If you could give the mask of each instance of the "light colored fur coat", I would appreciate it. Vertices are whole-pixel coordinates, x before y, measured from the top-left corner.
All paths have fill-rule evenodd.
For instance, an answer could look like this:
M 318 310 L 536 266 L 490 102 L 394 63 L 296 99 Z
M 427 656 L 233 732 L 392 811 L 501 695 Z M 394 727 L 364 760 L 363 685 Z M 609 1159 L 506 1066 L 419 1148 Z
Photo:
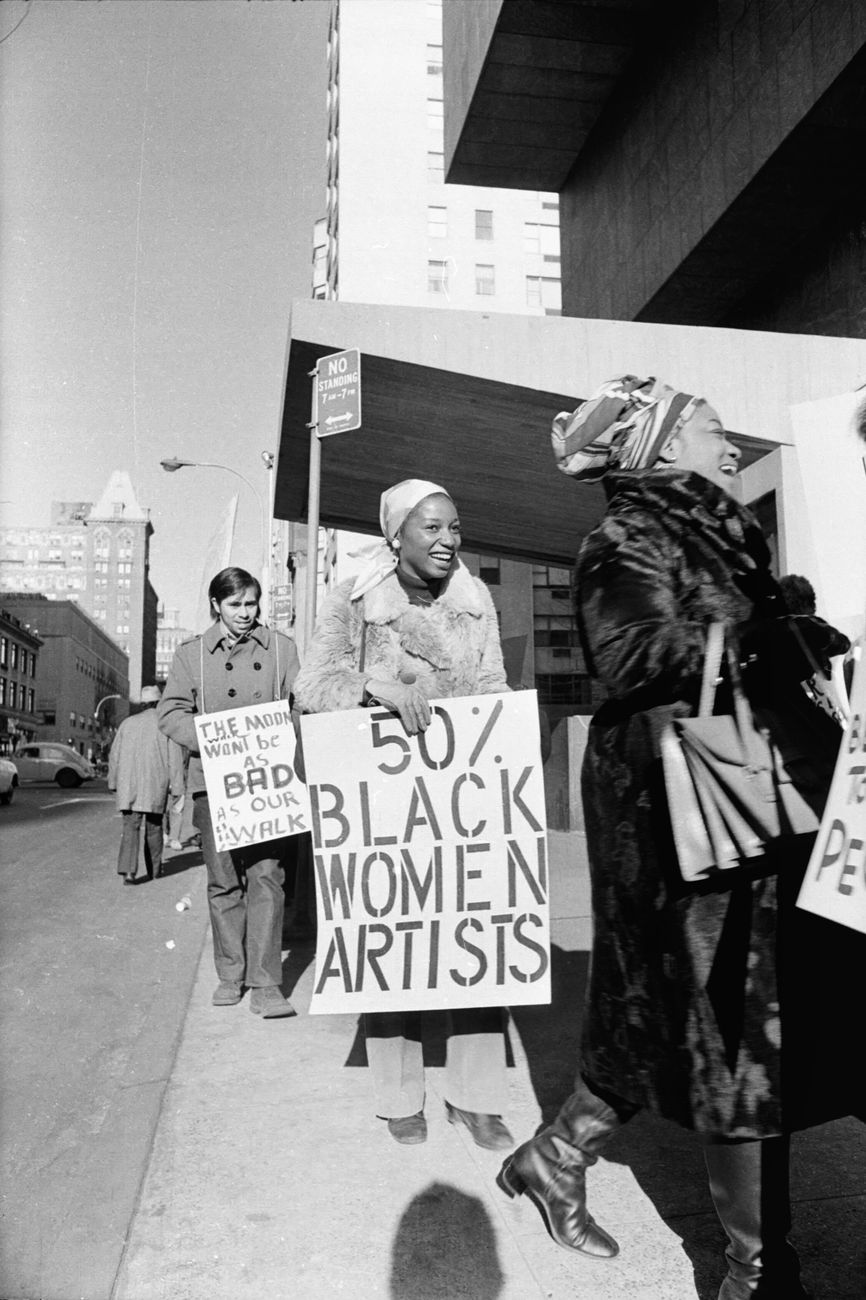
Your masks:
M 429 606 L 412 605 L 393 572 L 356 602 L 348 599 L 355 579 L 340 583 L 323 605 L 314 636 L 294 685 L 295 705 L 304 713 L 330 712 L 362 706 L 366 680 L 414 681 L 427 698 L 444 698 L 507 691 L 496 613 L 487 587 L 459 562 L 438 598 Z M 359 671 L 362 624 L 366 624 L 364 672 Z

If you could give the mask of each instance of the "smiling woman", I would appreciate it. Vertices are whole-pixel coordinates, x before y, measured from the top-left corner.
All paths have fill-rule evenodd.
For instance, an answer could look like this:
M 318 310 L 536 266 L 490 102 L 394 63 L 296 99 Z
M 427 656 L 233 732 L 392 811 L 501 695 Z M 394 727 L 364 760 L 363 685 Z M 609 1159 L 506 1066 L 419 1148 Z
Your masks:
M 461 536 L 458 510 L 450 494 L 438 484 L 410 478 L 381 494 L 380 521 L 383 539 L 358 578 L 339 585 L 323 607 L 313 640 L 295 684 L 296 702 L 302 713 L 329 712 L 377 703 L 399 716 L 408 735 L 425 731 L 431 719 L 429 700 L 507 691 L 495 609 L 488 590 L 458 559 Z M 513 1142 L 501 1116 L 506 1100 L 504 1020 L 500 1007 L 449 1012 L 446 1107 L 449 1121 L 465 1125 L 478 1146 L 507 1149 Z M 388 1013 L 365 1016 L 367 1056 L 373 1078 L 377 1115 L 387 1121 L 390 1134 L 401 1143 L 418 1143 L 426 1140 L 421 1014 Z
M 586 1173 L 614 1131 L 643 1107 L 701 1134 L 712 1197 L 729 1240 L 721 1300 L 768 1295 L 805 1300 L 796 1253 L 787 1241 L 790 1219 L 788 1176 L 789 1140 L 793 1130 L 863 1110 L 862 1070 L 832 990 L 857 981 L 865 960 L 863 936 L 810 916 L 794 905 L 814 836 L 787 836 L 783 846 L 696 887 L 683 885 L 671 826 L 682 814 L 667 796 L 659 747 L 666 724 L 698 711 L 709 627 L 723 621 L 741 652 L 743 681 L 751 704 L 783 751 L 796 747 L 813 798 L 825 796 L 842 732 L 807 697 L 800 684 L 812 670 L 798 647 L 757 519 L 730 493 L 739 460 L 716 411 L 703 400 L 650 378 L 623 376 L 553 423 L 553 446 L 558 467 L 578 479 L 601 479 L 608 498 L 607 514 L 581 547 L 576 569 L 577 616 L 586 663 L 608 696 L 591 720 L 581 775 L 593 908 L 592 952 L 577 1085 L 552 1123 L 520 1146 L 500 1171 L 500 1186 L 510 1195 L 529 1194 L 559 1245 L 589 1256 L 611 1258 L 618 1244 L 587 1212 Z M 831 629 L 802 617 L 797 627 L 817 657 Z M 723 678 L 718 711 L 731 710 L 731 678 Z

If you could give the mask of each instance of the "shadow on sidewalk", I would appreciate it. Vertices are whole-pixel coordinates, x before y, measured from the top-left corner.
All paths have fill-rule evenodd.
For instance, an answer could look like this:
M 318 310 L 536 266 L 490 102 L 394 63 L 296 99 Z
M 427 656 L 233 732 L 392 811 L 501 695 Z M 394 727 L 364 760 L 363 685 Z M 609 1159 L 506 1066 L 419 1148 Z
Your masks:
M 400 1220 L 393 1243 L 389 1293 L 393 1300 L 450 1300 L 454 1297 L 472 1295 L 473 1300 L 496 1300 L 503 1290 L 504 1276 L 499 1261 L 494 1230 L 482 1201 L 446 1183 L 434 1182 L 412 1199 Z

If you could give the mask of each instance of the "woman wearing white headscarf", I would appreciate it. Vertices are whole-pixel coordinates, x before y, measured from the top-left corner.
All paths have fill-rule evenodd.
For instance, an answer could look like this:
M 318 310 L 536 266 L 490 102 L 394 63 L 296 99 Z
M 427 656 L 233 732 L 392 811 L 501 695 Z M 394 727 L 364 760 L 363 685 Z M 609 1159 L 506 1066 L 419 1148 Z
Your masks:
M 361 575 L 340 584 L 323 606 L 314 637 L 294 686 L 296 703 L 301 712 L 312 713 L 357 708 L 374 701 L 399 715 L 408 734 L 425 730 L 431 718 L 428 700 L 507 691 L 496 613 L 487 587 L 457 559 L 462 536 L 456 506 L 443 486 L 411 478 L 384 491 L 381 497 L 380 522 L 384 540 Z M 450 1011 L 447 1114 L 452 1123 L 464 1123 L 477 1144 L 493 1149 L 513 1146 L 511 1136 L 502 1120 L 506 1091 L 504 1017 L 501 1008 Z M 381 1013 L 365 1015 L 367 1054 L 374 1081 L 377 1116 L 387 1120 L 390 1134 L 399 1142 L 414 1143 L 426 1140 L 421 1013 Z

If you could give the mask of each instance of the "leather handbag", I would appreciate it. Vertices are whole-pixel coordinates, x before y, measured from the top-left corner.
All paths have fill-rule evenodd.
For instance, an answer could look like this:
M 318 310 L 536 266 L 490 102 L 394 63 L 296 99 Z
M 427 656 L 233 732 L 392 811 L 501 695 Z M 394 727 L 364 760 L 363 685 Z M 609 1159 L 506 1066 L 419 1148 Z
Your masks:
M 663 728 L 660 745 L 673 836 L 683 880 L 696 882 L 762 855 L 772 840 L 817 832 L 832 773 L 833 755 L 824 735 L 812 731 L 806 715 L 785 716 L 768 710 L 753 711 L 743 690 L 737 650 L 723 623 L 709 626 L 698 715 L 690 718 L 674 718 Z M 723 656 L 726 660 L 733 701 L 733 714 L 712 714 Z

